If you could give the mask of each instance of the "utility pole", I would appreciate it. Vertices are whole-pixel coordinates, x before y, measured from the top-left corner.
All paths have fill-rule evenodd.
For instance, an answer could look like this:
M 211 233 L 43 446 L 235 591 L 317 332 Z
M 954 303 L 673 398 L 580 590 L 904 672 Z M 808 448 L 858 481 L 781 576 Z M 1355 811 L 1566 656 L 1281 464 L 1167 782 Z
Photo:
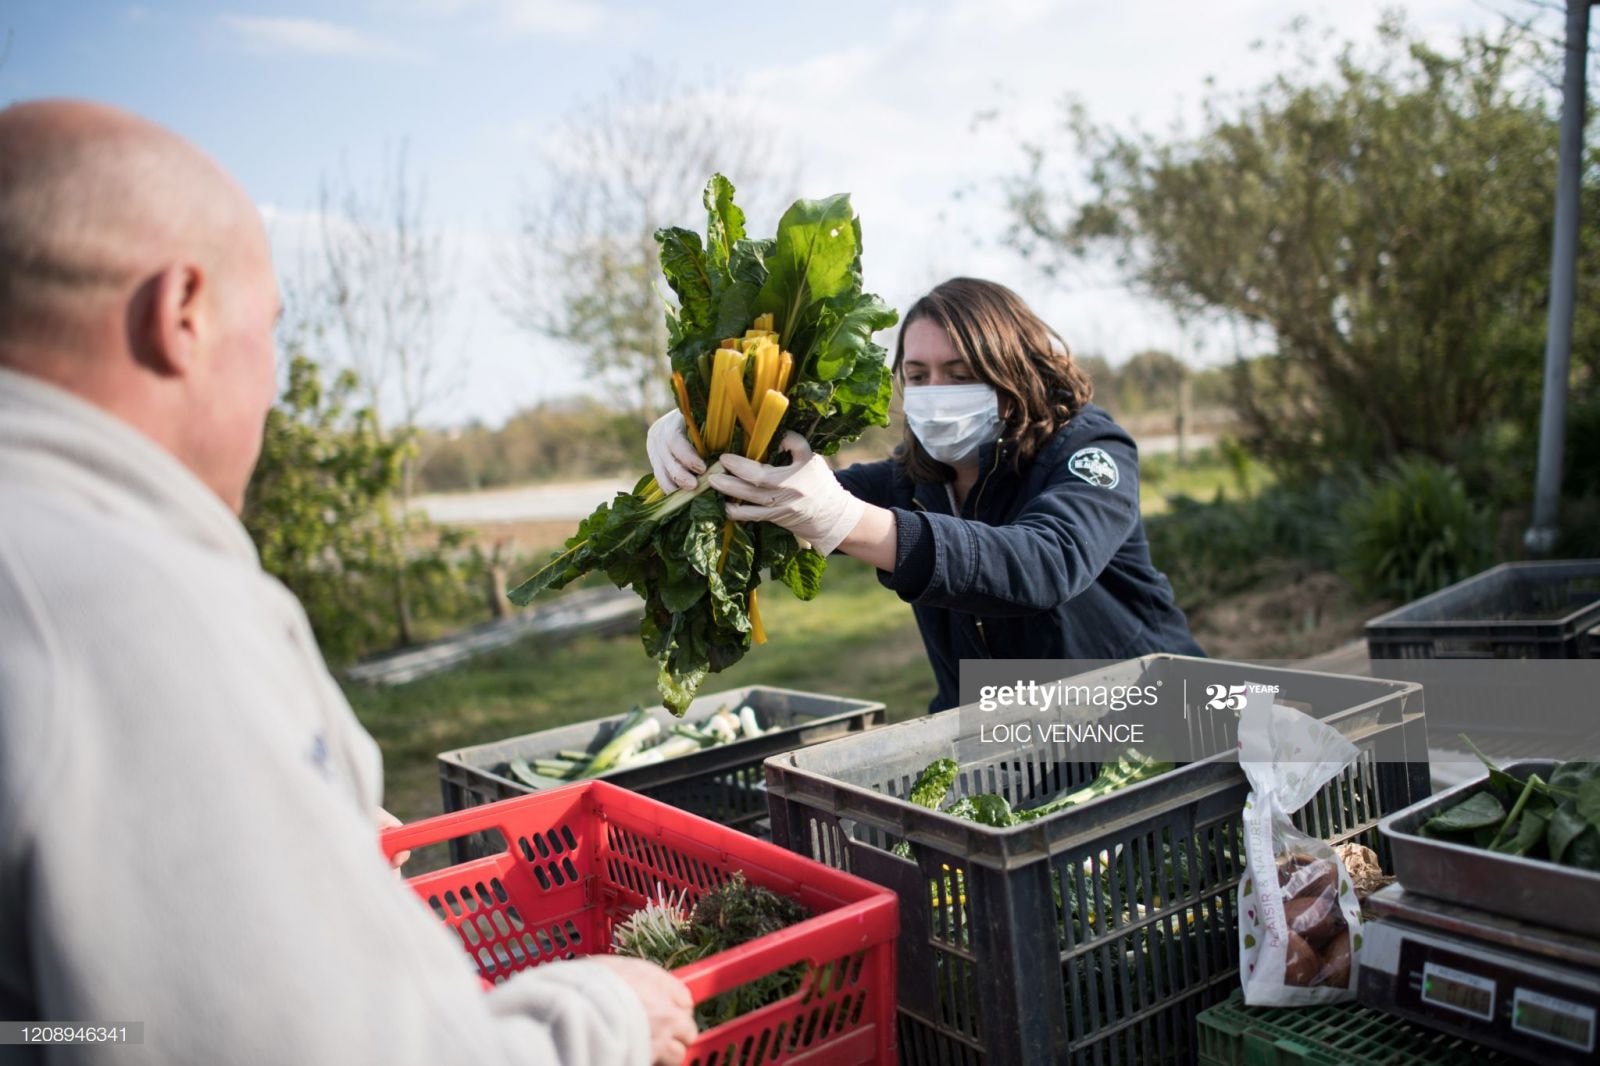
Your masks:
M 1567 0 L 1563 98 L 1560 117 L 1558 174 L 1537 475 L 1532 521 L 1523 541 L 1533 556 L 1549 556 L 1557 539 L 1571 345 L 1574 313 L 1580 189 L 1585 111 L 1587 42 L 1592 0 Z

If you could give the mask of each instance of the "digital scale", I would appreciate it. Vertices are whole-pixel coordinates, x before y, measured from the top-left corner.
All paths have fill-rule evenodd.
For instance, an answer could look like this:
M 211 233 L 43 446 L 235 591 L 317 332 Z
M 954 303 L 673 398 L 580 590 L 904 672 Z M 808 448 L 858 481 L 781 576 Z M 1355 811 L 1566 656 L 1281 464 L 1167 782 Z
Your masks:
M 1376 917 L 1363 924 L 1357 997 L 1363 1004 L 1519 1057 L 1551 1066 L 1600 1062 L 1600 940 L 1410 893 L 1395 883 L 1366 898 L 1365 909 Z M 1600 896 L 1591 905 L 1600 909 Z

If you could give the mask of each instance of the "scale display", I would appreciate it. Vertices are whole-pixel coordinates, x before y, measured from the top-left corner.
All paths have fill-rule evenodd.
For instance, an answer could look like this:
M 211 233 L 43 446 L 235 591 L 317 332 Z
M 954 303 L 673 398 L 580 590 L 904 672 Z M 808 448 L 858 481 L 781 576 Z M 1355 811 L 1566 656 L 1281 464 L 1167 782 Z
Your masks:
M 1358 989 L 1361 1003 L 1404 1016 L 1418 1023 L 1547 1066 L 1589 1066 L 1600 1061 L 1600 968 L 1509 950 L 1506 946 L 1473 941 L 1439 930 L 1385 918 L 1368 924 Z
M 1516 1031 L 1547 1040 L 1584 1052 L 1591 1052 L 1595 1049 L 1596 1011 L 1593 1007 L 1568 1002 L 1557 997 L 1518 987 L 1513 994 L 1512 1025 Z
M 1496 984 L 1494 980 L 1429 961 L 1424 964 L 1420 994 L 1423 1002 L 1487 1021 L 1493 1021 L 1496 995 Z

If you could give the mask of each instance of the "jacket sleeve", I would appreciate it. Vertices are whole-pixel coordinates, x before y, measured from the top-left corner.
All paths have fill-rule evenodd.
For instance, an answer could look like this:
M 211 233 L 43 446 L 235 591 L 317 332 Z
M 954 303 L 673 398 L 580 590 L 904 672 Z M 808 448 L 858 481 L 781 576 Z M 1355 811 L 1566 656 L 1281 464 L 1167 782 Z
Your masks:
M 897 464 L 892 458 L 879 461 L 855 464 L 837 472 L 837 477 L 842 486 L 853 495 L 867 503 L 886 508 L 891 506 L 894 498 L 894 486 L 897 474 Z
M 1029 614 L 1052 609 L 1080 594 L 1096 580 L 1136 525 L 1139 513 L 1137 452 L 1130 438 L 1108 425 L 1109 433 L 1082 441 L 1047 477 L 1043 490 L 1008 523 L 998 526 L 936 513 L 918 513 L 916 522 L 899 522 L 896 571 L 886 581 L 906 602 L 992 617 Z

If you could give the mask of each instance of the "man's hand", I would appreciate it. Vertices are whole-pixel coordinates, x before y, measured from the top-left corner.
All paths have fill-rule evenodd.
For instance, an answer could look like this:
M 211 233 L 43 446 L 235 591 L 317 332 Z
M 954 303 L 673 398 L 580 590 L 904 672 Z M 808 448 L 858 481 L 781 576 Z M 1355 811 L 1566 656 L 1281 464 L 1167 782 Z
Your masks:
M 780 445 L 794 460 L 789 467 L 767 466 L 727 452 L 720 459 L 726 473 L 711 476 L 710 485 L 728 498 L 745 502 L 725 504 L 726 517 L 741 522 L 773 522 L 807 541 L 824 556 L 832 552 L 853 531 L 864 515 L 866 504 L 843 488 L 823 457 L 814 455 L 808 443 L 798 433 L 788 432 Z
M 649 1025 L 654 1066 L 680 1066 L 698 1033 L 693 1014 L 693 1003 L 688 988 L 668 971 L 657 965 L 641 959 L 596 954 L 591 958 L 607 966 L 631 988 L 644 1006 Z
M 386 829 L 402 827 L 404 823 L 388 811 L 380 807 L 376 811 L 375 821 L 380 832 Z M 393 869 L 398 873 L 403 865 L 411 857 L 411 852 L 408 850 L 396 853 L 390 861 Z
M 663 492 L 669 494 L 677 489 L 693 489 L 698 475 L 705 473 L 706 465 L 686 435 L 684 417 L 678 410 L 673 410 L 653 423 L 647 434 L 647 454 L 656 482 Z

